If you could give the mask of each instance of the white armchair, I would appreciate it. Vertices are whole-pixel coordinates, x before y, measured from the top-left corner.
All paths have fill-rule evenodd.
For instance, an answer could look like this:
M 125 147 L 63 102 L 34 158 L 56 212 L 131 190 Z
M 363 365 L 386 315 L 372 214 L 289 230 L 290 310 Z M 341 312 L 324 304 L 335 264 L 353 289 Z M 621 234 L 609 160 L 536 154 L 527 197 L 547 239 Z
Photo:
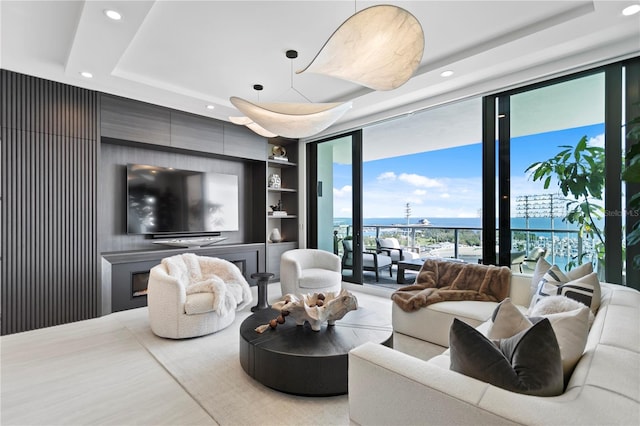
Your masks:
M 154 266 L 150 272 L 147 296 L 149 319 L 152 331 L 158 336 L 177 339 L 206 335 L 225 328 L 235 320 L 235 312 L 252 303 L 252 297 L 249 285 L 239 269 L 232 263 L 223 259 L 208 257 L 187 253 L 163 259 L 161 264 Z
M 315 249 L 295 249 L 282 253 L 280 267 L 280 280 L 282 295 L 290 293 L 296 294 L 300 294 L 324 292 L 339 292 L 341 289 L 342 278 L 340 260 L 339 256 L 326 251 Z

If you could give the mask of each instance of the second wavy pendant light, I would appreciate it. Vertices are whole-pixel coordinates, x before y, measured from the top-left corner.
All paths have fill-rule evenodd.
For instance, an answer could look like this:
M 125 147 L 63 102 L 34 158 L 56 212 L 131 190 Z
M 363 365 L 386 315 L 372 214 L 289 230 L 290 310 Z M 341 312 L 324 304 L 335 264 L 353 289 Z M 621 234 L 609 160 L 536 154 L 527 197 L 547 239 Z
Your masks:
M 336 103 L 277 103 L 251 102 L 238 97 L 231 97 L 230 102 L 253 122 L 269 133 L 288 138 L 300 138 L 309 137 L 318 133 L 327 128 L 351 108 L 352 102 Z M 297 58 L 297 51 L 289 50 L 285 55 L 290 59 Z M 291 88 L 295 90 L 292 83 Z M 251 129 L 259 134 L 257 130 Z

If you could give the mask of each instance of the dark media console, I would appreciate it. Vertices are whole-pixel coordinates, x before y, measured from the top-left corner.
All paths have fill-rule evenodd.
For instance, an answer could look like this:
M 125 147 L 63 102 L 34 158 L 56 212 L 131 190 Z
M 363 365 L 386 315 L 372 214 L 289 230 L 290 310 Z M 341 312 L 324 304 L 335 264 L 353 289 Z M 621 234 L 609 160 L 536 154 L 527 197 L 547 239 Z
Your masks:
M 147 306 L 146 286 L 150 269 L 154 266 L 159 264 L 163 258 L 188 252 L 203 256 L 218 257 L 232 262 L 240 269 L 250 285 L 256 285 L 255 280 L 251 278 L 251 274 L 265 271 L 265 243 L 250 243 L 248 244 L 234 244 L 199 247 L 141 250 L 122 252 L 103 253 L 103 277 L 102 281 L 103 293 L 102 315 L 114 312 Z

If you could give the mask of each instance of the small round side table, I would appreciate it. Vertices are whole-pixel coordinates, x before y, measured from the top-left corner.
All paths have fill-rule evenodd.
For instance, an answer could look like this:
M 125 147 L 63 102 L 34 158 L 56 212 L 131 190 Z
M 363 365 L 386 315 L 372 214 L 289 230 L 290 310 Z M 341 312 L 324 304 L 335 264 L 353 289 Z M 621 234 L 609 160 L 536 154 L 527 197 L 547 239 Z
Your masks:
M 258 295 L 257 299 L 258 299 L 257 305 L 251 308 L 251 311 L 254 312 L 259 310 L 271 308 L 267 301 L 267 288 L 269 280 L 275 275 L 273 273 L 265 272 L 258 272 L 251 274 L 251 278 L 257 279 Z

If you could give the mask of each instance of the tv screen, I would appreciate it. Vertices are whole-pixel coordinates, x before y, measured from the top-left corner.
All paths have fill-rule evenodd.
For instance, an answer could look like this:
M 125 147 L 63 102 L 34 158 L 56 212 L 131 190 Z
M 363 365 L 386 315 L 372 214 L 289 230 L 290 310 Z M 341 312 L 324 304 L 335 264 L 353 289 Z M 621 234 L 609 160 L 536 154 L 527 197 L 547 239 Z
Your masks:
M 239 227 L 238 177 L 233 175 L 166 168 L 149 165 L 127 164 L 127 230 L 129 234 L 159 234 L 204 233 L 224 231 L 237 231 Z

